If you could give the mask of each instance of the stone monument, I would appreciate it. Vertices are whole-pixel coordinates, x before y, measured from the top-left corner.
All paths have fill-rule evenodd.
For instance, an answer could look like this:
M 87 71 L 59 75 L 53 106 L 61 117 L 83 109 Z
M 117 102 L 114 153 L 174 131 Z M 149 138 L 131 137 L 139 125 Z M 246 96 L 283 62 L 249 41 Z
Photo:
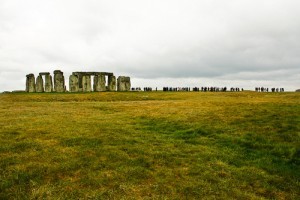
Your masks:
M 89 92 L 96 91 L 94 92 L 111 91 L 116 91 L 117 85 L 116 78 L 113 73 L 107 72 L 73 72 L 69 79 L 69 92 Z M 26 75 L 26 92 L 66 92 L 65 79 L 62 71 L 58 70 L 54 70 L 54 78 L 52 82 L 52 77 L 49 72 L 41 72 L 35 80 L 34 74 L 30 74 Z M 120 76 L 118 79 L 118 91 L 130 91 L 131 84 L 130 81 L 130 77 Z M 42 79 L 44 75 L 45 81 Z M 93 87 L 91 81 L 91 80 L 93 80 Z

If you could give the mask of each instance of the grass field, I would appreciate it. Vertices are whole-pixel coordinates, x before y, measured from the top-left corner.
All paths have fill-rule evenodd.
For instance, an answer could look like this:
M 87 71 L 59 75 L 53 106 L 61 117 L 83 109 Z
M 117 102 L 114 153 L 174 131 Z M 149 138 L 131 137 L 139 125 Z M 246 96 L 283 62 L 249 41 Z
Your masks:
M 300 93 L 266 93 L 244 92 L 237 93 L 165 92 L 106 92 L 108 93 L 56 94 L 32 94 L 22 93 L 0 94 L 0 199 L 300 199 Z

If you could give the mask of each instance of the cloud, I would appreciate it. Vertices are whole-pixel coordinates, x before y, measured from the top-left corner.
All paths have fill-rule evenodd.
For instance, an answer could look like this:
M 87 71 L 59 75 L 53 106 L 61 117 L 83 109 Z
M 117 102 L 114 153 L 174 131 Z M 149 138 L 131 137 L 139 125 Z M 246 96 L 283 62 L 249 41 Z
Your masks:
M 206 78 L 217 82 L 221 79 L 241 83 L 248 80 L 263 81 L 267 79 L 271 81 L 286 80 L 285 84 L 292 88 L 300 87 L 299 79 L 293 79 L 299 75 L 300 53 L 300 2 L 296 0 L 230 0 L 221 2 L 216 0 L 191 0 L 187 1 L 179 0 L 152 1 L 144 0 L 72 0 L 30 0 L 26 1 L 8 0 L 1 0 L 0 5 L 0 80 L 8 79 L 0 82 L 0 90 L 11 90 L 22 87 L 18 78 L 12 72 L 25 74 L 60 69 L 68 74 L 74 71 L 111 71 L 117 74 L 129 75 L 140 80 L 170 78 L 175 80 L 182 79 L 188 82 L 191 78 L 196 80 Z M 273 73 L 277 76 L 268 76 Z

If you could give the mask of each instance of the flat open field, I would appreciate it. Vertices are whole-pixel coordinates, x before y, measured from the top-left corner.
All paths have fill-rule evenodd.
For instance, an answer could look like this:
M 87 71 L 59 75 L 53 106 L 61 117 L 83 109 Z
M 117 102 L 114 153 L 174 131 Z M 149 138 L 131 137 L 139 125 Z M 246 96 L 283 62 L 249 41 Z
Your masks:
M 300 199 L 300 93 L 261 93 L 249 92 L 229 93 L 173 92 L 106 92 L 108 93 L 56 94 L 32 94 L 22 93 L 0 94 L 0 199 L 209 199 Z

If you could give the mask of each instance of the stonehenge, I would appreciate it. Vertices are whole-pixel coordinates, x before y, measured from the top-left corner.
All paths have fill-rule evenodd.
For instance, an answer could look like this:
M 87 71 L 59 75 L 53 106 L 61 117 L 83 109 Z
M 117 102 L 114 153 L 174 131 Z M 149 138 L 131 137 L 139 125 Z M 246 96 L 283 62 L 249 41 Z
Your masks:
M 73 72 L 69 78 L 69 92 L 91 92 L 118 91 L 130 91 L 131 86 L 130 77 L 119 76 L 117 80 L 113 73 L 105 72 Z M 66 92 L 65 79 L 63 72 L 59 70 L 55 70 L 53 79 L 49 72 L 40 72 L 36 79 L 35 78 L 34 74 L 30 74 L 26 75 L 26 92 L 57 92 L 61 93 L 62 92 Z

